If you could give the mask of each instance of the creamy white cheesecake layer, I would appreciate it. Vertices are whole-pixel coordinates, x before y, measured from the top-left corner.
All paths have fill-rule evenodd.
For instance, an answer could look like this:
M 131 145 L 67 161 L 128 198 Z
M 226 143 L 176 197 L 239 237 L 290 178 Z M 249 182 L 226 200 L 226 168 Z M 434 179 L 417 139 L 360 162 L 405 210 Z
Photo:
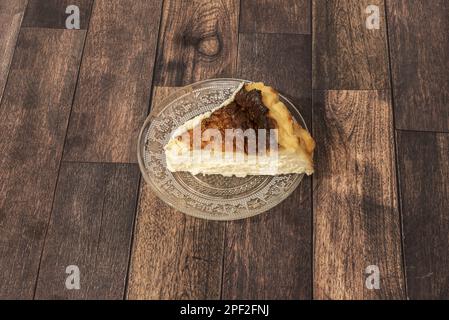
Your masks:
M 284 150 L 260 156 L 256 155 L 247 155 L 243 153 L 237 154 L 233 152 L 234 159 L 226 159 L 226 154 L 222 152 L 215 152 L 212 156 L 210 152 L 202 150 L 195 152 L 190 150 L 190 148 L 181 141 L 173 139 L 168 143 L 165 149 L 166 161 L 168 170 L 172 172 L 181 171 L 186 171 L 194 174 L 220 174 L 224 176 L 231 176 L 244 177 L 248 175 L 272 175 L 298 173 L 304 173 L 311 174 L 313 171 L 308 162 L 299 160 L 298 153 Z

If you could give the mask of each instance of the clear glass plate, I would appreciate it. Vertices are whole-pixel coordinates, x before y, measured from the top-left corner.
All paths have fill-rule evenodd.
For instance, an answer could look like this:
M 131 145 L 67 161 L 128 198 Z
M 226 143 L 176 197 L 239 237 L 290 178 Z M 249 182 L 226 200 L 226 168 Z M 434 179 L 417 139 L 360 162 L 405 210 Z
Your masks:
M 247 80 L 233 79 L 213 79 L 195 83 L 180 89 L 162 101 L 161 111 L 156 114 L 151 113 L 145 121 L 138 138 L 138 160 L 143 177 L 158 197 L 174 208 L 189 215 L 200 218 L 212 220 L 232 220 L 250 217 L 263 212 L 277 205 L 292 193 L 302 180 L 303 174 L 295 174 L 272 176 L 225 177 L 220 175 L 195 175 L 185 172 L 171 172 L 166 168 L 164 148 L 170 137 L 171 132 L 188 120 L 213 108 L 218 106 L 231 95 L 241 82 Z M 281 95 L 281 99 L 289 109 L 293 117 L 302 127 L 308 129 L 300 113 L 290 101 Z

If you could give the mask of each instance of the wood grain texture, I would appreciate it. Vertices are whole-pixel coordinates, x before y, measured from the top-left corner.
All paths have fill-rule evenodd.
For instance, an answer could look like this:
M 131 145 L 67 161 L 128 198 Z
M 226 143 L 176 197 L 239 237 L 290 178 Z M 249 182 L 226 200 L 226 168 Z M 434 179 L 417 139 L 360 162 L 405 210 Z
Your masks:
M 405 297 L 404 280 L 401 253 L 401 236 L 397 194 L 391 101 L 387 90 L 383 91 L 318 91 L 314 94 L 313 117 L 314 136 L 318 145 L 315 156 L 317 169 L 314 175 L 313 209 L 314 213 L 314 298 L 321 299 L 399 299 Z M 371 265 L 377 265 L 380 272 L 380 289 L 367 290 L 365 283 L 367 276 L 365 269 Z
M 0 298 L 32 298 L 34 290 L 43 241 L 50 212 L 71 104 L 77 77 L 85 31 L 74 31 L 31 29 L 23 29 L 19 36 L 16 49 L 2 103 L 0 107 L 0 181 L 0 277 Z
M 449 262 L 448 245 L 449 222 L 448 218 L 449 208 L 449 134 L 438 133 L 406 132 L 398 131 L 398 153 L 401 195 L 401 202 L 404 232 L 404 245 L 408 295 L 410 299 L 449 299 L 449 272 L 447 266 Z
M 119 0 L 115 1 L 99 0 L 94 3 L 89 32 L 87 38 L 74 105 L 70 121 L 63 159 L 73 161 L 120 162 L 136 162 L 136 144 L 138 133 L 148 111 L 161 5 L 161 1 L 131 1 Z
M 313 89 L 382 89 L 389 88 L 389 70 L 386 29 L 384 10 L 384 0 L 313 0 Z M 368 5 L 377 5 L 380 10 L 380 29 L 367 30 L 365 23 L 369 15 L 364 11 Z
M 387 1 L 389 31 L 395 110 L 396 128 L 401 129 L 428 131 L 440 131 L 449 132 L 449 2 L 444 0 L 426 1 L 417 1 L 405 0 L 403 1 Z
M 226 241 L 224 261 L 223 292 L 222 299 L 311 299 L 312 293 L 312 276 L 311 191 L 311 178 L 304 178 L 297 190 L 279 205 L 269 211 L 252 218 L 228 223 L 226 231 Z
M 54 203 L 47 235 L 43 252 L 36 293 L 36 299 L 120 299 L 124 298 L 125 282 L 127 273 L 140 173 L 137 165 L 78 163 L 62 163 L 56 190 Z M 65 284 L 67 275 L 65 268 L 70 265 L 75 265 L 79 267 L 80 273 L 80 290 L 67 290 Z
M 201 80 L 217 77 L 229 77 L 234 75 L 237 55 L 239 4 L 239 0 L 166 0 L 164 4 L 161 26 L 160 41 L 157 60 L 157 67 L 155 77 L 155 85 L 162 86 L 181 86 Z
M 304 178 L 299 187 L 285 200 L 279 205 L 265 213 L 253 218 L 227 223 L 225 246 L 222 297 L 226 299 L 306 299 L 312 296 L 312 250 L 311 178 Z M 241 77 L 265 82 L 291 98 L 308 121 L 311 114 L 311 59 L 310 55 L 311 37 L 306 35 L 252 34 L 241 34 L 240 39 L 238 68 Z
M 86 29 L 89 23 L 90 16 L 93 0 L 28 0 L 28 6 L 23 21 L 23 26 L 26 27 L 55 28 L 62 29 L 66 29 L 66 20 L 70 15 L 70 13 L 66 13 L 66 8 L 70 5 L 74 5 L 78 6 L 80 15 L 80 29 Z
M 137 216 L 129 279 L 127 299 L 220 299 L 224 230 L 225 225 L 220 222 L 208 221 L 190 217 L 169 207 L 152 192 L 150 187 L 142 180 Z M 159 102 L 176 88 L 156 87 L 153 102 L 152 112 L 156 112 L 161 109 Z
M 279 0 L 275 1 L 271 0 L 241 0 L 240 27 L 239 25 L 240 32 L 247 33 L 282 33 L 305 34 L 311 34 L 310 0 Z
M 1 101 L 6 83 L 11 62 L 16 44 L 16 42 L 20 29 L 24 12 L 27 4 L 27 0 L 2 0 L 0 3 L 0 76 L 0 101 Z

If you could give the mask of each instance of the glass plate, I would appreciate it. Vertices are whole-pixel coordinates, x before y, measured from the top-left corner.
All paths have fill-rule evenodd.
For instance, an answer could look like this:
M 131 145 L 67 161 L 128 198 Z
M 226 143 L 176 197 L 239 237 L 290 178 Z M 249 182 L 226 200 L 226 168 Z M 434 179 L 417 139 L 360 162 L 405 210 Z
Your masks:
M 235 79 L 212 79 L 195 83 L 180 89 L 161 102 L 161 111 L 156 114 L 151 113 L 145 121 L 138 138 L 138 160 L 143 177 L 158 197 L 174 208 L 189 215 L 200 218 L 212 220 L 232 220 L 250 217 L 263 212 L 277 205 L 292 193 L 303 178 L 303 174 L 294 174 L 271 176 L 226 177 L 219 175 L 195 175 L 185 172 L 171 172 L 166 168 L 164 148 L 170 137 L 171 132 L 188 120 L 213 108 L 218 106 L 229 97 L 242 81 L 249 82 L 245 80 Z M 295 119 L 302 127 L 308 129 L 300 113 L 288 99 L 281 95 L 279 96 L 288 108 Z

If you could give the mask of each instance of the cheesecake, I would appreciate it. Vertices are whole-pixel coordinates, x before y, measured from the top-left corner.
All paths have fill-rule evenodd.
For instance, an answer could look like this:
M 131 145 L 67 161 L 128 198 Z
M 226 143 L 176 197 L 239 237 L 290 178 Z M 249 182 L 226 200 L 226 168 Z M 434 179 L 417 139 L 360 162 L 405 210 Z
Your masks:
M 286 106 L 280 99 L 279 94 L 275 89 L 260 82 L 246 83 L 242 82 L 229 98 L 216 107 L 187 121 L 172 132 L 168 141 L 164 148 L 167 169 L 172 172 L 184 171 L 193 174 L 213 174 L 242 177 L 249 175 L 312 174 L 314 170 L 313 165 L 313 154 L 315 143 L 309 132 L 305 129 L 294 119 Z

